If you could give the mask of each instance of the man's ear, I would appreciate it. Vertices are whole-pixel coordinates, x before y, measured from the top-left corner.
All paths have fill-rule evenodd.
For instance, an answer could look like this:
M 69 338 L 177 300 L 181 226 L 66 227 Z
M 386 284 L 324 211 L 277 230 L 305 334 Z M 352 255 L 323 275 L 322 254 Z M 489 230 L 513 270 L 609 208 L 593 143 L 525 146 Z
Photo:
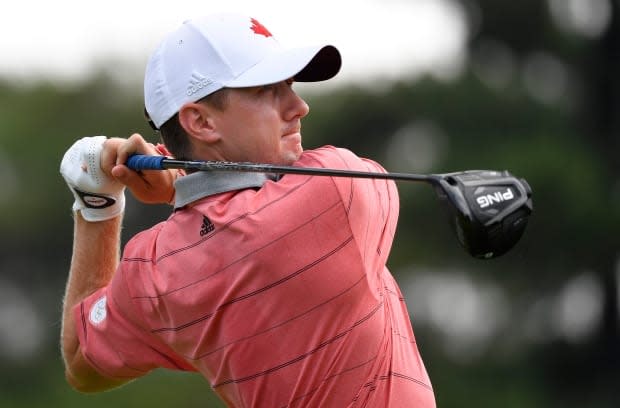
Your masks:
M 179 111 L 178 116 L 180 125 L 184 128 L 188 135 L 195 138 L 208 143 L 213 143 L 218 141 L 220 136 L 216 129 L 214 119 L 208 106 L 200 103 L 188 103 L 183 105 Z

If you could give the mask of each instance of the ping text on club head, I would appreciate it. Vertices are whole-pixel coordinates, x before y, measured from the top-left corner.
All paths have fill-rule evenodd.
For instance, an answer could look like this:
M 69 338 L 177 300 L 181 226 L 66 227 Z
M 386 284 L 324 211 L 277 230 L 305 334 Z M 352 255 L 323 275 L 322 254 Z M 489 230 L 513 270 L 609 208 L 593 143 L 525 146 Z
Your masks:
M 484 194 L 476 197 L 476 201 L 481 209 L 491 206 L 495 204 L 500 203 L 514 199 L 515 196 L 511 188 L 507 187 L 505 191 L 498 190 L 494 193 L 490 194 Z

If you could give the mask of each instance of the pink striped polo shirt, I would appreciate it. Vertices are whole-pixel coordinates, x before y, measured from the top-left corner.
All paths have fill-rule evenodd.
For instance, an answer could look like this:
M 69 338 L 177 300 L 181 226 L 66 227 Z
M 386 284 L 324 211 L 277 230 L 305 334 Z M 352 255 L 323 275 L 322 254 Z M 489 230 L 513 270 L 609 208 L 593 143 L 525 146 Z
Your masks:
M 393 181 L 319 176 L 285 175 L 278 180 L 228 173 L 195 173 L 177 180 L 177 208 L 169 219 L 133 237 L 125 247 L 121 263 L 111 283 L 74 308 L 81 346 L 86 359 L 102 374 L 114 378 L 137 378 L 158 367 L 201 372 L 218 395 L 232 407 L 435 407 L 431 384 L 419 353 L 402 294 L 386 266 L 396 228 L 399 205 L 397 191 Z M 359 158 L 347 150 L 329 146 L 304 152 L 296 166 L 384 171 L 376 162 Z

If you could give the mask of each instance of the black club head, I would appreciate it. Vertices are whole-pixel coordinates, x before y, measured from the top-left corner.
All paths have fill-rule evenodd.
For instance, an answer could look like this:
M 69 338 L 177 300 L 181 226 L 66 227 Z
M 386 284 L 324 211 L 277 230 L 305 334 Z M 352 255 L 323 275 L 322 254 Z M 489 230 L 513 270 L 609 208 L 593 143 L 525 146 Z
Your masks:
M 516 178 L 506 171 L 473 170 L 464 172 L 437 175 L 435 186 L 438 196 L 448 212 L 452 226 L 461 245 L 474 257 L 482 259 L 494 258 L 507 252 L 520 240 L 533 209 L 531 188 L 525 180 Z

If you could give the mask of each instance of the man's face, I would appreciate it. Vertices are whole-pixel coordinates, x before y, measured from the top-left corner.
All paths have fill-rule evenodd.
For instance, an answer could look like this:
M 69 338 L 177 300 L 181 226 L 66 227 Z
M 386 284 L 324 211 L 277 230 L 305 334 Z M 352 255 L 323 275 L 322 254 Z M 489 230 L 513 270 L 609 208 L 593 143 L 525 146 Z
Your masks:
M 299 158 L 302 152 L 301 119 L 309 113 L 309 107 L 292 89 L 293 80 L 289 80 L 266 86 L 248 88 L 230 89 L 225 109 L 215 115 L 215 125 L 221 136 L 221 142 L 218 148 L 220 156 L 229 161 L 268 163 L 283 165 L 290 165 Z

